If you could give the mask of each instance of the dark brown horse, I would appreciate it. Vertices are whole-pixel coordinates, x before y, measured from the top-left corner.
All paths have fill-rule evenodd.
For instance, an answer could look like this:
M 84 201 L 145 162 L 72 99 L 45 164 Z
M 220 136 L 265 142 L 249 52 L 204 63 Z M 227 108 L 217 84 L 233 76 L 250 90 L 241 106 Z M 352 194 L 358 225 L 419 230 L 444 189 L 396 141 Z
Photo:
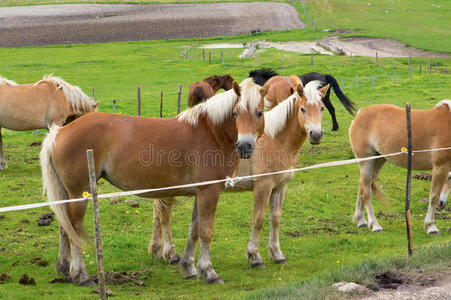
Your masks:
M 86 156 L 86 149 L 94 149 L 96 177 L 105 179 L 115 186 L 123 190 L 158 188 L 225 178 L 233 175 L 238 163 L 237 151 L 241 157 L 249 157 L 253 151 L 255 141 L 264 131 L 263 105 L 264 89 L 256 84 L 249 78 L 241 83 L 241 90 L 235 82 L 233 89 L 213 97 L 209 100 L 186 110 L 177 117 L 166 119 L 137 117 L 103 113 L 90 113 L 63 127 L 53 126 L 44 141 L 40 157 L 44 187 L 50 201 L 55 202 L 61 199 L 81 197 L 84 191 L 89 190 Z M 88 274 L 83 260 L 81 236 L 84 232 L 82 224 L 86 209 L 87 201 L 52 206 L 60 226 L 60 248 L 57 271 L 62 273 L 79 285 L 90 285 L 95 284 Z M 205 277 L 207 282 L 214 283 L 222 282 L 212 267 L 210 256 L 210 245 L 212 237 L 215 210 L 224 184 L 218 183 L 205 186 L 168 190 L 143 194 L 140 196 L 152 198 L 196 195 L 199 228 L 196 234 L 202 242 L 198 264 L 199 277 Z M 196 270 L 193 264 L 183 270 L 187 277 L 196 277 Z
M 221 76 L 214 75 L 206 78 L 199 82 L 195 82 L 190 85 L 189 90 L 188 104 L 190 108 L 191 107 L 213 96 L 218 90 L 222 88 L 227 91 L 231 89 L 233 84 L 234 80 L 230 74 L 225 75 Z

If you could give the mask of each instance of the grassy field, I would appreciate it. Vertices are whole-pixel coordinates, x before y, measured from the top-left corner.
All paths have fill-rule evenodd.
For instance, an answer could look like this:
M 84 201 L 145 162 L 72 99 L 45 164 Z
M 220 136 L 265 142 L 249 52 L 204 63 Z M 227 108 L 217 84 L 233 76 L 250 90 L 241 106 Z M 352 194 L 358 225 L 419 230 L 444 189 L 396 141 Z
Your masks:
M 212 249 L 212 264 L 225 282 L 225 286 L 210 286 L 197 280 L 185 281 L 176 268 L 148 256 L 147 249 L 152 223 L 152 204 L 150 200 L 134 197 L 140 204 L 140 208 L 132 208 L 122 199 L 117 205 L 103 199 L 100 207 L 106 271 L 144 271 L 142 279 L 148 286 L 138 286 L 130 284 L 111 286 L 118 299 L 130 298 L 143 299 L 161 298 L 168 299 L 266 297 L 274 292 L 261 290 L 278 287 L 292 289 L 300 281 L 316 280 L 321 273 L 334 274 L 343 268 L 406 253 L 404 216 L 405 170 L 389 165 L 382 170 L 379 181 L 390 205 L 387 209 L 374 200 L 374 206 L 385 232 L 380 234 L 371 233 L 365 228 L 357 229 L 350 219 L 354 211 L 359 173 L 356 164 L 297 173 L 289 186 L 284 205 L 281 229 L 281 248 L 288 260 L 288 265 L 275 265 L 270 262 L 266 250 L 269 222 L 266 216 L 260 247 L 267 269 L 253 270 L 244 257 L 251 227 L 252 193 L 222 195 L 216 215 Z M 187 100 L 187 87 L 192 82 L 213 74 L 231 73 L 238 81 L 244 79 L 249 71 L 258 67 L 256 58 L 247 60 L 241 65 L 238 57 L 239 49 L 224 50 L 225 64 L 220 63 L 221 50 L 212 51 L 213 62 L 199 60 L 203 51 L 197 47 L 204 43 L 229 42 L 243 42 L 255 39 L 282 40 L 311 40 L 327 33 L 307 30 L 248 36 L 194 40 L 158 41 L 0 49 L 0 74 L 21 83 L 34 82 L 49 72 L 81 87 L 88 95 L 94 87 L 96 99 L 100 101 L 100 111 L 112 112 L 112 98 L 117 100 L 116 112 L 136 115 L 136 86 L 142 87 L 142 112 L 144 116 L 159 116 L 160 91 L 164 91 L 164 117 L 175 116 L 178 84 L 182 84 L 182 98 L 185 109 Z M 313 67 L 308 56 L 284 51 L 284 68 L 277 71 L 281 74 L 302 74 L 313 71 L 333 74 L 339 82 L 343 81 L 345 94 L 362 108 L 374 103 L 392 103 L 402 106 L 409 101 L 415 109 L 425 109 L 450 96 L 451 61 L 442 59 L 437 60 L 437 72 L 426 73 L 425 67 L 429 59 L 413 58 L 413 78 L 409 80 L 408 59 L 396 59 L 394 68 L 391 59 L 380 59 L 378 68 L 373 58 L 355 57 L 353 66 L 348 57 L 315 55 Z M 81 288 L 74 285 L 49 282 L 57 276 L 53 268 L 58 252 L 58 228 L 56 222 L 46 227 L 37 226 L 38 217 L 51 209 L 43 209 L 6 213 L 0 215 L 0 273 L 10 273 L 11 280 L 0 285 L 0 299 L 48 298 L 53 299 L 93 299 L 92 288 Z M 43 139 L 43 130 L 37 136 L 29 132 L 16 132 L 3 129 L 5 149 L 9 168 L 0 174 L 0 206 L 43 202 L 38 156 L 40 149 L 29 145 Z M 353 158 L 347 131 L 352 118 L 339 103 L 336 97 L 332 96 L 341 129 L 332 133 L 330 116 L 325 113 L 323 125 L 325 137 L 319 146 L 304 145 L 298 166 L 305 166 L 322 162 Z M 436 221 L 442 236 L 427 236 L 423 228 L 430 182 L 413 179 L 412 208 L 414 252 L 424 247 L 447 244 L 451 240 L 450 207 L 440 212 Z M 190 198 L 175 208 L 173 222 L 174 241 L 180 254 L 186 241 L 192 205 Z M 279 69 L 281 51 L 269 49 L 261 53 L 261 65 Z M 95 249 L 85 248 L 85 259 L 90 275 L 96 274 Z M 18 284 L 19 277 L 25 273 L 36 279 L 36 286 L 23 286 Z M 36 256 L 48 261 L 50 265 L 43 267 L 29 263 Z M 101 193 L 116 190 L 102 179 L 99 184 Z M 92 236 L 92 220 L 89 213 L 84 222 Z M 439 50 L 448 51 L 451 42 L 444 38 Z M 186 60 L 180 54 L 187 48 L 194 60 Z M 377 77 L 375 88 L 371 89 L 374 73 Z M 392 82 L 394 69 L 397 75 L 397 83 Z M 358 90 L 354 83 L 358 75 Z

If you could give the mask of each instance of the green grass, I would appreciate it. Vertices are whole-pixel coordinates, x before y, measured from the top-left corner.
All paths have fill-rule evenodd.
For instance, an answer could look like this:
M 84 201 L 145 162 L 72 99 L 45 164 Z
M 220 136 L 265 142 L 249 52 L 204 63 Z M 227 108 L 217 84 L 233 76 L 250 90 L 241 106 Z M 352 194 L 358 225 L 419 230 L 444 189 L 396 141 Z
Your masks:
M 127 286 L 112 286 L 118 300 L 133 295 L 140 299 L 159 298 L 219 298 L 242 297 L 267 287 L 283 286 L 295 281 L 312 279 L 320 273 L 334 271 L 344 265 L 359 263 L 368 258 L 377 259 L 406 253 L 405 228 L 403 214 L 405 171 L 389 164 L 381 171 L 380 182 L 391 206 L 388 210 L 375 201 L 375 210 L 385 212 L 379 219 L 386 232 L 382 234 L 374 234 L 365 229 L 357 229 L 351 221 L 355 203 L 358 175 L 357 165 L 298 172 L 288 187 L 281 227 L 281 246 L 289 263 L 283 266 L 275 265 L 269 261 L 266 249 L 269 224 L 267 218 L 262 232 L 261 252 L 267 266 L 264 270 L 252 270 L 244 257 L 251 224 L 252 193 L 222 195 L 217 211 L 212 252 L 212 260 L 216 270 L 227 283 L 223 286 L 210 286 L 198 281 L 185 281 L 175 268 L 147 256 L 147 245 L 151 231 L 152 201 L 137 198 L 141 205 L 136 212 L 126 204 L 110 205 L 108 200 L 101 201 L 101 217 L 106 271 L 133 271 L 150 268 L 150 275 L 146 279 L 147 287 Z M 199 46 L 199 41 L 184 40 L 178 41 L 113 43 L 109 44 L 12 48 L 0 50 L 2 75 L 20 82 L 35 82 L 45 73 L 52 73 L 80 86 L 88 95 L 94 86 L 101 111 L 112 111 L 111 100 L 118 99 L 117 112 L 136 115 L 136 85 L 142 86 L 143 116 L 158 116 L 160 89 L 165 91 L 164 116 L 175 115 L 178 83 L 183 85 L 182 99 L 185 106 L 187 97 L 186 90 L 189 83 L 212 74 L 230 73 L 240 82 L 251 69 L 258 68 L 256 59 L 245 60 L 242 67 L 237 57 L 239 50 L 233 50 L 234 62 L 218 63 L 220 50 L 211 51 L 216 58 L 215 65 L 199 59 L 203 51 L 197 48 L 191 49 L 194 60 L 184 60 L 180 54 L 183 46 Z M 348 57 L 314 56 L 314 66 L 310 66 L 310 56 L 284 52 L 284 69 L 278 71 L 282 74 L 301 74 L 312 71 L 332 73 L 339 82 L 344 81 L 344 92 L 361 107 L 376 103 L 394 103 L 402 106 L 408 100 L 415 109 L 432 107 L 438 100 L 449 97 L 450 60 L 438 59 L 438 73 L 425 74 L 424 66 L 429 59 L 414 59 L 414 78 L 409 80 L 407 59 L 395 59 L 395 65 L 400 83 L 386 85 L 386 76 L 393 73 L 391 59 L 380 59 L 380 66 L 376 67 L 372 58 L 356 57 L 352 66 Z M 44 209 L 7 213 L 0 222 L 1 240 L 0 273 L 9 273 L 13 280 L 0 286 L 0 298 L 28 298 L 38 296 L 60 299 L 69 297 L 77 299 L 92 298 L 91 289 L 65 284 L 48 284 L 56 275 L 52 267 L 58 253 L 57 224 L 46 227 L 37 227 L 36 222 L 40 214 L 50 209 Z M 39 164 L 37 160 L 39 148 L 29 146 L 32 142 L 42 140 L 42 136 L 26 132 L 3 131 L 9 169 L 0 174 L 0 192 L 3 206 L 42 202 Z M 303 166 L 321 162 L 352 158 L 352 153 L 348 143 L 347 130 L 352 119 L 332 95 L 341 129 L 337 132 L 331 132 L 331 119 L 326 113 L 324 121 L 325 136 L 321 145 L 313 147 L 307 143 L 303 148 L 299 165 Z M 437 226 L 443 231 L 441 236 L 427 236 L 422 225 L 427 204 L 419 200 L 427 197 L 430 182 L 414 180 L 412 194 L 412 211 L 415 250 L 449 241 L 451 235 L 449 225 L 450 208 L 442 212 L 443 218 L 437 220 Z M 191 199 L 175 208 L 173 226 L 175 244 L 179 252 L 183 250 L 187 235 L 192 203 Z M 280 50 L 269 49 L 261 54 L 262 65 L 277 68 L 280 63 Z M 96 274 L 95 253 L 93 247 L 84 250 L 89 273 Z M 24 272 L 37 279 L 36 287 L 19 287 L 17 281 Z M 52 263 L 45 268 L 29 264 L 30 258 L 40 256 Z M 253 38 L 210 39 L 205 42 L 229 41 L 236 42 Z M 102 193 L 115 190 L 102 180 L 99 187 Z M 87 228 L 93 227 L 90 212 L 85 221 Z M 375 89 L 371 89 L 373 74 L 378 76 Z M 355 90 L 355 73 L 359 77 L 359 90 Z M 420 62 L 423 66 L 422 76 L 418 72 Z
M 152 201 L 136 197 L 141 206 L 136 211 L 123 202 L 111 206 L 109 200 L 102 200 L 100 209 L 106 271 L 136 271 L 150 268 L 150 275 L 145 278 L 146 287 L 125 285 L 112 287 L 117 299 L 181 298 L 185 299 L 202 298 L 264 297 L 275 294 L 272 290 L 259 293 L 267 288 L 278 287 L 290 289 L 296 295 L 299 283 L 325 279 L 330 283 L 345 265 L 358 266 L 407 253 L 404 218 L 405 170 L 387 164 L 382 171 L 379 181 L 390 205 L 387 209 L 374 200 L 374 210 L 384 212 L 378 218 L 386 232 L 379 234 L 370 233 L 366 228 L 357 229 L 350 219 L 354 211 L 359 171 L 356 165 L 314 170 L 297 173 L 289 185 L 285 201 L 280 231 L 281 247 L 288 260 L 288 265 L 275 265 L 270 262 L 266 251 L 269 224 L 267 215 L 261 236 L 260 251 L 268 268 L 261 270 L 251 269 L 244 256 L 251 228 L 252 193 L 222 195 L 216 214 L 212 248 L 212 264 L 225 282 L 225 286 L 210 286 L 197 280 L 185 281 L 175 268 L 148 256 L 147 249 L 152 223 Z M 202 50 L 197 47 L 204 43 L 251 41 L 255 39 L 280 40 L 315 40 L 328 32 L 308 30 L 266 33 L 255 36 L 224 37 L 198 40 L 180 40 L 14 48 L 0 49 L 0 74 L 21 83 L 34 82 L 49 72 L 81 87 L 88 95 L 94 87 L 96 99 L 100 101 L 100 111 L 112 112 L 112 99 L 118 100 L 117 112 L 136 115 L 136 86 L 142 87 L 142 115 L 159 116 L 160 90 L 164 91 L 164 116 L 175 116 L 178 85 L 182 84 L 182 108 L 186 108 L 188 84 L 210 75 L 230 73 L 240 82 L 250 70 L 257 68 L 257 58 L 245 60 L 242 67 L 238 58 L 239 50 L 224 50 L 225 64 L 218 63 L 222 50 L 212 50 L 213 64 L 201 60 Z M 414 109 L 430 108 L 443 98 L 450 98 L 451 60 L 437 59 L 437 72 L 426 74 L 425 67 L 429 59 L 413 58 L 413 79 L 409 80 L 408 59 L 395 59 L 395 69 L 390 59 L 379 59 L 379 67 L 375 66 L 374 58 L 356 57 L 352 66 L 349 57 L 314 55 L 314 66 L 310 66 L 310 56 L 269 49 L 260 54 L 263 67 L 280 67 L 280 54 L 284 54 L 284 69 L 278 70 L 281 75 L 302 74 L 312 71 L 333 74 L 344 87 L 344 93 L 362 108 L 374 103 L 392 103 L 402 106 L 409 101 Z M 34 210 L 6 213 L 0 221 L 0 273 L 10 273 L 11 281 L 0 285 L 0 299 L 50 298 L 55 299 L 93 299 L 92 289 L 68 284 L 49 284 L 56 276 L 53 266 L 58 253 L 58 228 L 55 222 L 47 227 L 40 227 L 35 223 L 41 214 L 51 210 L 43 208 Z M 0 173 L 0 206 L 9 206 L 43 201 L 38 157 L 40 148 L 28 146 L 43 139 L 43 130 L 38 136 L 28 132 L 16 132 L 3 129 L 3 138 L 9 169 Z M 331 117 L 326 113 L 322 124 L 326 134 L 322 143 L 316 147 L 306 144 L 302 150 L 299 167 L 322 162 L 352 158 L 347 129 L 352 119 L 334 96 L 330 97 L 336 108 L 340 131 L 331 133 Z M 413 180 L 412 209 L 414 251 L 447 243 L 451 240 L 450 207 L 443 211 L 437 221 L 442 236 L 427 236 L 422 225 L 428 204 L 421 200 L 427 197 L 431 182 Z M 178 253 L 182 252 L 186 241 L 192 205 L 191 198 L 176 207 L 173 214 L 173 234 Z M 85 259 L 90 275 L 96 274 L 94 246 L 85 249 Z M 37 286 L 20 286 L 17 279 L 25 273 L 36 279 Z M 37 255 L 49 261 L 47 268 L 28 264 Z M 100 193 L 116 190 L 104 181 L 100 181 Z M 92 235 L 91 206 L 84 223 Z M 184 60 L 181 55 L 187 46 L 194 60 Z M 450 41 L 444 37 L 439 50 L 446 51 Z M 393 69 L 402 82 L 393 83 Z M 375 89 L 371 88 L 374 73 L 377 77 Z M 354 89 L 356 73 L 359 79 L 358 90 Z M 320 28 L 330 28 L 318 21 Z M 314 9 L 309 2 L 307 9 Z M 234 59 L 230 63 L 230 51 Z M 387 4 L 398 6 L 394 1 Z

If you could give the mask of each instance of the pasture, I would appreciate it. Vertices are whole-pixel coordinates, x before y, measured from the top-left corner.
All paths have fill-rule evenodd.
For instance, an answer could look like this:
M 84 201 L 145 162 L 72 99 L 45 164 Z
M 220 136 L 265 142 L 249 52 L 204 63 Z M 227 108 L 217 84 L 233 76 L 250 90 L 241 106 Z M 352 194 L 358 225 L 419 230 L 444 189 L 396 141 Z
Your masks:
M 405 170 L 388 164 L 382 170 L 378 181 L 389 203 L 389 209 L 374 200 L 373 205 L 385 233 L 372 233 L 366 228 L 356 228 L 351 219 L 354 212 L 359 176 L 357 164 L 296 173 L 289 185 L 285 200 L 280 231 L 281 247 L 288 261 L 288 265 L 276 265 L 270 262 L 266 249 L 269 226 L 267 214 L 261 236 L 261 254 L 267 269 L 257 270 L 251 268 L 244 255 L 251 229 L 252 193 L 222 194 L 216 214 L 211 254 L 214 268 L 225 282 L 224 286 L 211 286 L 197 280 L 184 280 L 176 268 L 147 255 L 152 223 L 152 201 L 136 197 L 101 200 L 100 213 L 104 249 L 105 271 L 142 271 L 140 278 L 146 286 L 130 283 L 110 286 L 118 299 L 133 297 L 137 299 L 162 298 L 220 298 L 245 297 L 268 287 L 286 286 L 298 281 L 311 280 L 326 272 L 335 272 L 347 265 L 368 264 L 372 261 L 407 253 L 404 218 Z M 178 85 L 182 84 L 182 109 L 187 107 L 187 89 L 190 83 L 214 74 L 230 73 L 238 81 L 244 79 L 249 71 L 258 68 L 256 57 L 239 62 L 240 49 L 224 50 L 225 64 L 220 63 L 221 50 L 212 50 L 213 63 L 200 60 L 203 51 L 197 47 L 205 43 L 250 41 L 254 39 L 291 40 L 312 40 L 327 33 L 308 30 L 250 36 L 193 40 L 157 41 L 0 49 L 0 75 L 21 83 L 38 81 L 45 74 L 51 73 L 79 86 L 89 95 L 94 87 L 96 101 L 100 101 L 99 111 L 112 112 L 112 99 L 117 99 L 116 113 L 136 115 L 136 86 L 142 86 L 142 116 L 159 116 L 160 91 L 164 92 L 163 117 L 175 116 Z M 313 71 L 334 75 L 339 83 L 343 80 L 345 94 L 361 108 L 376 103 L 391 103 L 402 106 L 409 101 L 414 109 L 429 109 L 442 99 L 450 98 L 451 61 L 444 59 L 437 60 L 437 72 L 426 73 L 425 67 L 430 58 L 412 58 L 413 76 L 409 79 L 408 58 L 395 59 L 393 68 L 391 59 L 379 59 L 379 67 L 373 58 L 355 57 L 352 65 L 349 57 L 315 55 L 313 67 L 310 56 L 284 52 L 284 68 L 276 70 L 282 75 L 301 74 Z M 25 299 L 40 297 L 55 299 L 93 299 L 92 288 L 83 288 L 70 284 L 50 283 L 57 275 L 53 268 L 58 252 L 58 227 L 56 221 L 49 226 L 37 226 L 41 214 L 51 212 L 48 208 L 1 214 L 0 219 L 0 273 L 9 273 L 12 279 L 0 285 L 0 299 Z M 0 207 L 44 201 L 38 160 L 40 148 L 30 144 L 42 141 L 44 132 L 16 132 L 3 129 L 3 140 L 9 168 L 0 174 Z M 330 96 L 336 109 L 340 130 L 332 133 L 330 116 L 325 112 L 323 119 L 324 138 L 320 145 L 314 146 L 306 143 L 301 151 L 299 167 L 323 162 L 354 158 L 348 140 L 348 129 L 352 119 L 334 95 Z M 413 226 L 414 252 L 425 246 L 449 245 L 451 238 L 451 210 L 449 206 L 438 213 L 436 224 L 442 236 L 427 236 L 423 227 L 430 181 L 412 179 L 411 207 Z M 186 242 L 193 200 L 180 198 L 180 204 L 174 208 L 172 225 L 174 240 L 178 253 L 182 253 Z M 266 49 L 261 55 L 261 66 L 280 68 L 280 50 Z M 89 274 L 96 275 L 95 250 L 93 245 L 84 252 Z M 36 279 L 36 286 L 19 286 L 18 279 L 25 273 Z M 113 187 L 103 180 L 99 182 L 100 193 L 115 191 Z M 429 49 L 449 51 L 449 39 Z M 42 267 L 29 262 L 38 256 L 51 264 Z M 85 225 L 92 237 L 92 222 L 89 205 Z M 182 58 L 182 49 L 188 49 L 193 56 L 193 60 Z M 134 198 L 140 205 L 134 209 L 124 201 Z M 393 83 L 394 68 L 399 82 Z M 377 79 L 374 90 L 372 86 L 374 73 Z M 230 63 L 230 51 L 234 59 Z

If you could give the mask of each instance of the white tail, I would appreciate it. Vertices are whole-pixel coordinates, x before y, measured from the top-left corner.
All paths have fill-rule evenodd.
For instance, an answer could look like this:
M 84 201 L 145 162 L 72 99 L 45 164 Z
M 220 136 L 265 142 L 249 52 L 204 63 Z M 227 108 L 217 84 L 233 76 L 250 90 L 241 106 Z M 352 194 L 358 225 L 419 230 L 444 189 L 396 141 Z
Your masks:
M 61 127 L 55 124 L 54 124 L 49 128 L 49 132 L 42 144 L 42 149 L 40 153 L 40 162 L 42 170 L 43 192 L 47 194 L 48 200 L 50 202 L 56 202 L 60 200 L 68 199 L 68 194 L 60 180 L 60 179 L 52 163 L 51 157 L 57 134 Z M 59 205 L 50 205 L 55 214 L 59 224 L 64 229 L 72 243 L 81 246 L 82 244 L 80 236 L 75 230 L 67 214 L 67 204 L 63 204 Z

